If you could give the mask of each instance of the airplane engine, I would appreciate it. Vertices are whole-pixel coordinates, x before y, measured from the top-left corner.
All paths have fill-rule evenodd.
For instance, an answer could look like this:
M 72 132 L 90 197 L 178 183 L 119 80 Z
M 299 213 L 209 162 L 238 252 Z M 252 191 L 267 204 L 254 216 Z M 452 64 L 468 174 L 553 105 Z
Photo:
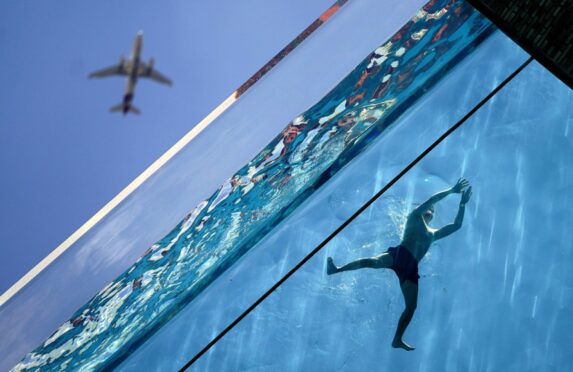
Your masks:
M 152 72 L 154 64 L 154 59 L 152 58 L 150 58 L 148 65 L 148 74 L 150 74 Z
M 121 56 L 119 61 L 119 65 L 123 67 L 125 66 L 125 60 L 124 56 Z

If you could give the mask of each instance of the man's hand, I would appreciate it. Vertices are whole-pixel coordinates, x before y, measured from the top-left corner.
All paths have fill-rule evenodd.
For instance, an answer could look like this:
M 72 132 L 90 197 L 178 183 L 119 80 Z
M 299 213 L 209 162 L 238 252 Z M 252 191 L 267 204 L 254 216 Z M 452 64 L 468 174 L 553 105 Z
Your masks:
M 465 188 L 469 186 L 469 182 L 466 180 L 462 178 L 461 178 L 457 181 L 456 185 L 451 188 L 451 192 L 454 193 L 462 193 Z
M 450 190 L 462 190 L 461 192 L 462 194 L 459 208 L 455 219 L 453 223 L 449 224 L 434 232 L 434 240 L 441 239 L 451 234 L 461 228 L 463 221 L 465 210 L 465 205 L 469 200 L 472 194 L 472 187 L 468 187 L 467 189 L 463 190 L 463 189 L 470 184 L 466 180 L 460 179 L 456 185 Z
M 463 191 L 460 203 L 460 205 L 465 205 L 469 200 L 472 194 L 472 187 L 469 187 L 469 188 Z

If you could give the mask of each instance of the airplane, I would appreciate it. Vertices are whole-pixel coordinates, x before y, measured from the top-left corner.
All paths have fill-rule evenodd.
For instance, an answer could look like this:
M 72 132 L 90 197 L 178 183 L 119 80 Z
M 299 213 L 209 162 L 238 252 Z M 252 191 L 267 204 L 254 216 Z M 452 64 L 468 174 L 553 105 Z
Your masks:
M 143 32 L 139 31 L 136 36 L 130 58 L 127 60 L 122 56 L 118 64 L 89 74 L 89 78 L 98 78 L 112 76 L 126 76 L 127 80 L 123 102 L 110 108 L 110 112 L 121 112 L 125 115 L 129 112 L 136 114 L 140 114 L 140 110 L 132 104 L 135 88 L 138 78 L 149 78 L 157 82 L 167 85 L 172 85 L 172 81 L 157 71 L 154 67 L 154 59 L 151 57 L 148 63 L 143 62 L 141 58 L 141 54 L 143 38 Z

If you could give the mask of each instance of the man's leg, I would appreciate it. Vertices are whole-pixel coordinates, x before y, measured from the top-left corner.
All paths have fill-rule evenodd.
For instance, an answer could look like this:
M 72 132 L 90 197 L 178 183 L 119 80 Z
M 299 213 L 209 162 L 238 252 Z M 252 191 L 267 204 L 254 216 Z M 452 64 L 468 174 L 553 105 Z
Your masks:
M 368 258 L 362 258 L 351 262 L 338 268 L 335 266 L 331 257 L 327 257 L 327 274 L 329 275 L 340 272 L 345 271 L 354 270 L 364 268 L 389 268 L 393 265 L 393 260 L 392 256 L 388 253 L 383 253 L 377 256 Z
M 405 300 L 405 308 L 399 320 L 392 346 L 396 348 L 402 348 L 406 350 L 414 350 L 415 348 L 405 343 L 402 339 L 404 333 L 412 318 L 417 306 L 418 289 L 418 285 L 409 280 L 405 280 L 401 285 L 401 289 Z

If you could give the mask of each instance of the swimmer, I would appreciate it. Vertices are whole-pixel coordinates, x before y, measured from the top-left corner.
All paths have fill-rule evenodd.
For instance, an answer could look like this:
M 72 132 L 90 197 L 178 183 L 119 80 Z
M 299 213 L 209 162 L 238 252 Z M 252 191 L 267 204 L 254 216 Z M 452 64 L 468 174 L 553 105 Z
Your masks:
M 393 348 L 401 348 L 409 351 L 416 349 L 402 340 L 403 335 L 413 316 L 417 306 L 418 288 L 418 264 L 426 254 L 432 242 L 448 236 L 458 230 L 462 225 L 465 207 L 472 194 L 472 188 L 467 180 L 459 179 L 455 186 L 445 191 L 439 192 L 417 207 L 408 215 L 402 241 L 397 247 L 392 247 L 382 254 L 372 257 L 359 259 L 340 267 L 336 267 L 331 257 L 327 257 L 327 274 L 329 275 L 345 271 L 367 268 L 379 269 L 384 268 L 392 269 L 397 275 L 405 302 L 405 309 L 400 317 L 392 344 Z M 461 198 L 458 211 L 454 222 L 439 229 L 433 229 L 428 225 L 434 216 L 434 204 L 451 194 L 461 194 Z

